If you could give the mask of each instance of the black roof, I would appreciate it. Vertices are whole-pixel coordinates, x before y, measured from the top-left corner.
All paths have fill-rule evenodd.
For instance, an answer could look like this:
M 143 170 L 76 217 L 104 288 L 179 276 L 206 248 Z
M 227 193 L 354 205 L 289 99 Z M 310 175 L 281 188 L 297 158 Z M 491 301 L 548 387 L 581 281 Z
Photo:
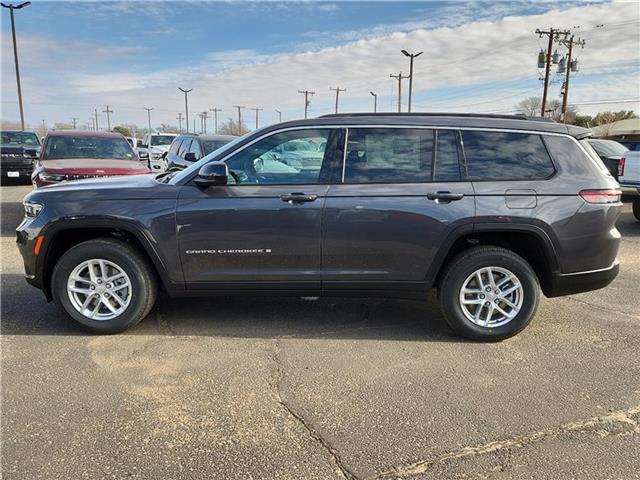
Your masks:
M 522 115 L 504 115 L 461 113 L 345 113 L 339 114 L 326 115 L 313 119 L 290 121 L 277 125 L 277 128 L 296 126 L 354 125 L 365 125 L 420 126 L 472 128 L 488 128 L 536 131 L 550 133 L 568 134 L 577 138 L 583 138 L 591 135 L 591 130 L 580 127 L 558 123 L 548 118 L 534 117 L 529 117 Z

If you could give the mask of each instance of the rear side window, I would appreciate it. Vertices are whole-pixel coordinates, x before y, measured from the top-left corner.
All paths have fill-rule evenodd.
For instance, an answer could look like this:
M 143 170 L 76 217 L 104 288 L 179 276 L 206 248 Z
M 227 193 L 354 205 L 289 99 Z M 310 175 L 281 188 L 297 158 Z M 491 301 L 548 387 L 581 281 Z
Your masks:
M 169 152 L 169 153 L 173 154 L 177 154 L 177 152 L 183 140 L 183 137 L 177 137 L 173 142 L 171 145 Z
M 555 171 L 553 164 L 540 135 L 522 133 L 475 131 L 462 131 L 462 136 L 469 180 L 521 180 L 544 179 L 550 177 Z
M 431 180 L 432 162 L 434 147 L 434 131 L 426 129 L 366 129 L 350 128 L 348 132 L 346 159 L 344 170 L 344 183 L 405 183 L 426 182 Z
M 459 181 L 461 178 L 458 155 L 458 145 L 457 132 L 452 130 L 438 130 L 437 135 L 437 145 L 435 157 L 434 181 L 438 182 Z
M 192 138 L 190 137 L 185 137 L 185 138 L 182 142 L 178 150 L 178 156 L 183 157 L 186 152 L 190 146 Z

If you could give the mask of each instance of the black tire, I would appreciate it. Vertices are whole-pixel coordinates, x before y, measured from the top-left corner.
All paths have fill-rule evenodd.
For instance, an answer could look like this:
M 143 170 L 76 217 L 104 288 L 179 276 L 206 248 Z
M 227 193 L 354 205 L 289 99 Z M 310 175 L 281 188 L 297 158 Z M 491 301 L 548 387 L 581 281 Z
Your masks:
M 520 256 L 505 248 L 488 246 L 484 247 L 480 246 L 472 248 L 463 252 L 451 260 L 444 271 L 438 290 L 438 294 L 443 314 L 448 324 L 457 334 L 473 340 L 488 341 L 499 341 L 515 335 L 525 328 L 534 316 L 539 302 L 540 290 L 538 279 L 530 265 Z M 465 316 L 460 305 L 460 292 L 466 279 L 474 272 L 481 268 L 490 266 L 500 267 L 508 270 L 517 276 L 523 287 L 523 302 L 520 310 L 513 319 L 503 325 L 495 327 L 488 327 L 477 325 Z
M 640 220 L 640 198 L 634 198 L 632 202 L 632 210 L 635 217 L 639 222 Z
M 55 302 L 70 316 L 84 328 L 90 332 L 104 334 L 121 332 L 137 324 L 149 313 L 155 302 L 157 294 L 157 280 L 153 268 L 145 257 L 125 242 L 111 239 L 95 239 L 78 244 L 63 254 L 55 266 L 52 277 L 52 292 Z M 67 281 L 74 269 L 83 262 L 91 259 L 103 259 L 114 263 L 124 270 L 131 282 L 131 299 L 123 313 L 113 319 L 105 320 L 94 320 L 85 316 L 74 307 L 67 292 Z

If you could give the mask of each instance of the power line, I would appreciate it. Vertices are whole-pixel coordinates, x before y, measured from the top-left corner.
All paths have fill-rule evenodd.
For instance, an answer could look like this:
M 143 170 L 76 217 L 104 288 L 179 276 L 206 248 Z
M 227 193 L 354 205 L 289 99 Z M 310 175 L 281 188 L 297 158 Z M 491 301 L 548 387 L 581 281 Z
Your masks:
M 545 117 L 545 112 L 548 92 L 550 69 L 551 63 L 558 64 L 557 55 L 557 51 L 554 52 L 553 59 L 551 52 L 554 39 L 557 41 L 562 34 L 566 38 L 571 32 L 568 30 L 562 30 L 550 28 L 549 30 L 544 30 L 536 29 L 535 33 L 539 35 L 539 39 L 544 35 L 548 36 L 548 45 L 546 53 L 541 50 L 538 59 L 538 65 L 540 68 L 545 67 L 544 85 L 541 110 L 541 116 Z

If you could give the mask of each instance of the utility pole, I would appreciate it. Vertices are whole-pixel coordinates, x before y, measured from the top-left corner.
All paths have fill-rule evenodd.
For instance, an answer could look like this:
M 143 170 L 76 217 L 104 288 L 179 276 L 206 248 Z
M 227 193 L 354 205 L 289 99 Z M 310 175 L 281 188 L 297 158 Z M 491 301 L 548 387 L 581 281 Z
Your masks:
M 338 87 L 334 88 L 331 88 L 330 86 L 330 91 L 334 91 L 336 92 L 335 107 L 335 111 L 336 115 L 338 113 L 339 97 L 340 92 L 346 92 L 346 89 L 342 89 Z
M 98 113 L 97 109 L 98 108 L 94 109 L 95 123 L 95 130 L 97 131 L 99 130 L 98 121 Z
M 203 123 L 203 133 L 206 134 L 207 130 L 207 123 L 208 113 L 207 111 L 203 111 L 201 115 L 202 115 Z
M 108 131 L 111 131 L 110 122 L 110 113 L 113 113 L 113 110 L 110 110 L 108 104 L 106 107 L 106 110 L 103 111 L 104 114 L 105 112 L 107 117 Z
M 377 112 L 377 94 L 371 91 L 370 90 L 370 94 L 374 97 L 374 113 Z
M 180 87 L 178 89 L 184 93 L 185 99 L 185 104 L 186 124 L 186 128 L 188 134 L 189 132 L 189 124 L 188 103 L 188 93 L 192 91 L 194 89 L 184 89 Z M 194 123 L 194 134 L 195 132 L 195 121 Z
M 31 4 L 32 2 L 28 1 L 17 5 L 2 3 L 0 3 L 1 6 L 10 10 L 13 45 L 15 66 L 16 74 L 17 87 L 21 124 L 21 128 L 23 132 L 25 129 L 24 114 L 22 96 L 18 56 L 17 50 L 16 35 L 14 14 L 14 10 L 19 10 Z
M 72 120 L 73 129 L 76 129 L 77 121 L 78 119 L 75 117 L 73 117 Z
M 566 70 L 566 74 L 562 93 L 563 99 L 562 103 L 561 116 L 563 123 L 567 123 L 566 115 L 568 104 L 568 98 L 570 75 L 571 72 L 577 72 L 578 68 L 577 60 L 572 58 L 573 48 L 574 45 L 584 48 L 585 41 L 581 39 L 575 40 L 573 34 L 569 40 L 561 40 L 560 43 L 569 48 L 565 66 Z
M 279 123 L 283 122 L 282 121 L 282 112 L 279 110 L 275 109 L 275 112 L 278 113 L 279 117 Z
M 305 99 L 304 114 L 304 118 L 307 119 L 308 113 L 308 108 L 310 104 L 308 97 L 314 95 L 315 93 L 316 92 L 305 90 L 298 90 L 299 95 L 300 94 L 304 94 Z
M 45 121 L 43 118 L 42 123 L 43 133 L 43 137 L 45 135 L 47 130 L 46 129 Z
M 410 78 L 407 76 L 403 76 L 401 71 L 398 75 L 395 75 L 391 74 L 390 77 L 398 80 L 398 112 L 401 112 L 402 98 L 402 80 L 405 79 Z
M 177 117 L 176 118 L 179 122 L 179 132 L 182 133 L 182 118 L 183 120 L 182 114 L 183 113 L 179 112 Z
M 209 110 L 214 113 L 214 134 L 217 134 L 218 132 L 218 112 L 220 112 L 223 110 L 216 107 L 213 108 Z
M 244 106 L 234 105 L 233 108 L 236 108 L 238 111 L 238 131 L 239 135 L 242 130 L 242 122 L 241 109 L 243 109 L 246 107 Z
M 535 33 L 538 34 L 540 38 L 544 35 L 548 35 L 548 47 L 546 53 L 546 59 L 539 55 L 538 67 L 542 68 L 542 62 L 539 60 L 544 60 L 545 73 L 543 94 L 541 110 L 541 116 L 545 116 L 546 107 L 550 74 L 550 69 L 551 63 L 558 64 L 557 56 L 558 58 L 557 52 L 552 56 L 551 52 L 553 45 L 553 41 L 558 39 L 560 35 L 568 36 L 571 31 L 561 30 L 551 28 L 545 31 L 544 30 L 536 29 Z
M 261 108 L 257 108 L 258 107 L 250 109 L 254 111 L 255 111 L 255 128 L 258 129 L 258 119 L 259 111 L 260 111 L 264 110 Z
M 148 132 L 150 135 L 151 131 L 151 112 L 153 109 L 154 108 L 142 107 L 147 111 L 148 115 Z
M 95 125 L 95 118 L 93 115 L 90 117 L 91 125 L 91 130 L 96 130 Z
M 401 50 L 402 54 L 410 58 L 409 86 L 408 105 L 408 112 L 411 112 L 412 102 L 412 96 L 413 72 L 413 68 L 414 58 L 419 56 L 424 52 L 420 52 L 416 54 L 410 54 L 405 50 Z

